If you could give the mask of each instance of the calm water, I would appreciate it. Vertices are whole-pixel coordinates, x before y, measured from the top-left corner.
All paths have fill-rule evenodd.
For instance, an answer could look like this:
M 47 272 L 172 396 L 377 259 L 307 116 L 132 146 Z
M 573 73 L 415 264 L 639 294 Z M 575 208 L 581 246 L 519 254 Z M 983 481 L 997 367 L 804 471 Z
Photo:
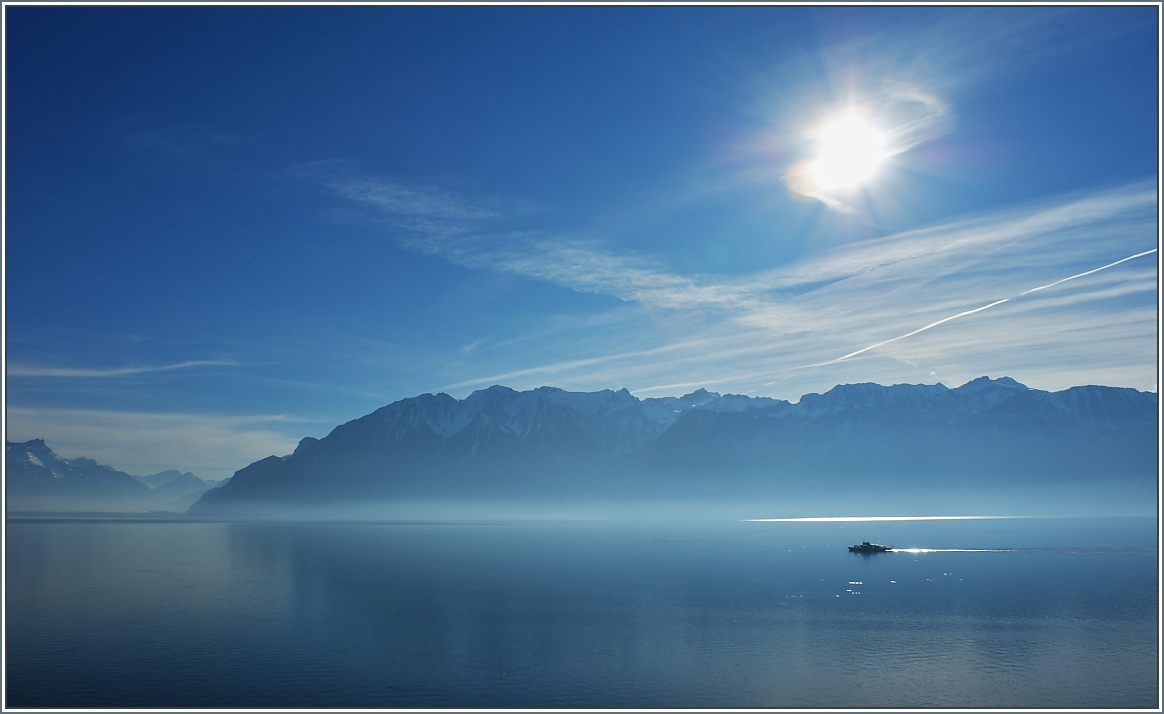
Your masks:
M 272 524 L 10 520 L 7 529 L 7 707 L 680 707 L 1157 707 L 1158 595 L 1155 519 L 1047 520 L 900 523 L 536 524 Z M 957 551 L 850 555 L 843 546 L 866 538 L 903 547 Z

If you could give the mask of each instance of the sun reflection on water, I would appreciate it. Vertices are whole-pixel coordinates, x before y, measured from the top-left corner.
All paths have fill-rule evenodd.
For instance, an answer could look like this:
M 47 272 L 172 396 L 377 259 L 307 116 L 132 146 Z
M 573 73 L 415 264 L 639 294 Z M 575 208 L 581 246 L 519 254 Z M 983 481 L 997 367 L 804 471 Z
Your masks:
M 911 521 L 947 521 L 970 520 L 1001 520 L 1039 518 L 1035 516 L 1009 516 L 987 515 L 934 515 L 932 516 L 840 516 L 818 517 L 772 518 L 742 519 L 746 522 L 886 522 Z

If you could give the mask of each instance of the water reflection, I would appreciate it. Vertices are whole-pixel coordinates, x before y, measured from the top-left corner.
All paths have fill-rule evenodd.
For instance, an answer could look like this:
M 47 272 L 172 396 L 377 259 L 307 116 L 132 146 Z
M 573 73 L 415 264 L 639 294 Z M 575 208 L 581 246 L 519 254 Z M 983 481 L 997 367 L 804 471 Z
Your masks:
M 885 542 L 988 546 L 915 548 L 855 559 L 844 549 L 869 523 L 734 523 L 693 526 L 613 524 L 10 524 L 8 544 L 9 706 L 198 707 L 724 707 L 1153 706 L 1156 698 L 1156 571 L 1150 544 L 1155 525 L 1044 523 L 885 523 Z M 176 663 L 162 676 L 142 677 L 142 662 Z

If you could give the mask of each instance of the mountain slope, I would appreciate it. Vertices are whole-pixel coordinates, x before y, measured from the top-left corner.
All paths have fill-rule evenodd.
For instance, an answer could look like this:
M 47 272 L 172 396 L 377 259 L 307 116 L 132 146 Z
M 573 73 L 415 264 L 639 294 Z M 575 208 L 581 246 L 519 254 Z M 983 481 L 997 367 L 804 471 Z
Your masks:
M 758 407 L 734 413 L 689 412 L 654 443 L 620 461 L 619 469 L 636 477 L 641 490 L 657 494 L 661 482 L 695 496 L 806 494 L 825 488 L 847 492 L 882 489 L 947 489 L 952 492 L 988 488 L 1004 491 L 1011 486 L 1058 489 L 1114 484 L 1153 484 L 1157 457 L 1156 395 L 1103 387 L 1079 387 L 1056 393 L 1031 390 L 1007 378 L 993 381 L 982 378 L 952 390 L 938 385 L 842 385 L 822 395 L 809 394 L 793 407 Z M 704 478 L 712 472 L 725 475 L 722 480 Z
M 545 387 L 524 393 L 497 386 L 475 392 L 461 402 L 444 394 L 419 396 L 388 405 L 366 416 L 340 426 L 324 439 L 304 441 L 292 456 L 267 458 L 238 471 L 226 487 L 212 491 L 197 505 L 203 510 L 212 504 L 254 500 L 298 501 L 307 498 L 329 500 L 434 497 L 486 497 L 500 493 L 520 497 L 528 493 L 565 495 L 586 486 L 573 476 L 592 470 L 613 456 L 638 448 L 657 437 L 687 406 L 677 403 L 656 404 L 658 414 L 648 417 L 641 402 L 624 390 L 581 394 Z
M 291 456 L 266 458 L 239 471 L 224 487 L 209 491 L 190 511 L 201 514 L 248 514 L 259 508 L 293 506 L 301 513 L 333 504 L 422 500 L 572 502 L 583 500 L 703 501 L 841 497 L 874 498 L 893 489 L 955 494 L 976 490 L 998 494 L 1108 487 L 1146 499 L 1156 482 L 1157 395 L 1133 390 L 1088 386 L 1052 393 L 1030 389 L 1013 380 L 980 378 L 953 390 L 941 385 L 841 385 L 824 394 L 807 394 L 797 403 L 700 391 L 678 398 L 639 400 L 625 390 L 576 393 L 545 387 L 523 393 L 495 385 L 459 401 L 443 393 L 402 400 L 341 426 L 323 439 L 305 439 Z
M 183 511 L 212 486 L 192 474 L 170 471 L 145 477 L 134 477 L 85 457 L 62 459 L 41 438 L 21 443 L 7 442 L 5 465 L 7 510 L 11 512 L 32 511 L 65 512 L 89 511 L 132 512 L 152 510 Z

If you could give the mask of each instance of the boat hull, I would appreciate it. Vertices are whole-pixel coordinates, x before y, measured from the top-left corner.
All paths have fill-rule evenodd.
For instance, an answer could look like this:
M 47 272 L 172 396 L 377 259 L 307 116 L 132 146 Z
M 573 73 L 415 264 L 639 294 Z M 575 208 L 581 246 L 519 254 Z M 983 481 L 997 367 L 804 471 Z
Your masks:
M 892 550 L 892 546 L 886 546 L 879 544 L 874 544 L 867 541 L 857 545 L 848 546 L 849 552 L 866 553 L 878 553 L 890 551 Z

